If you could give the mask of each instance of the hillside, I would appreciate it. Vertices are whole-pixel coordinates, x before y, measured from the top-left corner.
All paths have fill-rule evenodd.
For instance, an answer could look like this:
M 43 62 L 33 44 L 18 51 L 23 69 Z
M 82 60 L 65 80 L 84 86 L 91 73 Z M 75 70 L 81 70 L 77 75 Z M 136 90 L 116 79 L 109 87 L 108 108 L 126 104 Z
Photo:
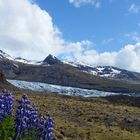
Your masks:
M 78 139 L 85 140 L 125 140 L 123 139 L 132 140 L 139 140 L 140 138 L 139 131 L 140 133 L 140 108 L 137 106 L 140 106 L 139 102 L 136 102 L 138 98 L 133 97 L 133 99 L 126 96 L 124 98 L 120 96 L 115 96 L 108 98 L 109 97 L 101 98 L 86 98 L 69 96 L 49 93 L 43 92 L 35 92 L 27 90 L 12 89 L 11 87 L 7 87 L 7 89 L 10 89 L 13 93 L 16 99 L 15 109 L 16 107 L 17 101 L 23 94 L 27 94 L 29 98 L 32 102 L 38 109 L 41 114 L 45 114 L 46 112 L 50 112 L 51 116 L 52 116 L 55 123 L 54 138 L 61 140 L 80 140 Z M 120 98 L 122 100 L 115 100 Z

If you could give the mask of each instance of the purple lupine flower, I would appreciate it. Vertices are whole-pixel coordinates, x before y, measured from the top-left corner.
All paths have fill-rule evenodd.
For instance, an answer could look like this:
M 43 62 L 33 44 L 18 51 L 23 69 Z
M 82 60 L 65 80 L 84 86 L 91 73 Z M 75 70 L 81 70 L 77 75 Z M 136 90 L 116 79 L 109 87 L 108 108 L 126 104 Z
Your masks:
M 27 137 L 32 139 L 47 140 L 51 140 L 52 138 L 52 136 L 54 125 L 53 121 L 49 114 L 41 118 L 36 108 L 35 107 L 31 107 L 30 102 L 27 97 L 26 95 L 23 95 L 21 99 L 22 100 L 19 100 L 18 108 L 16 113 L 15 126 L 15 138 L 14 136 L 13 140 L 22 139 Z
M 39 115 L 37 109 L 33 107 L 31 107 L 31 104 L 26 95 L 23 95 L 21 99 L 22 100 L 19 100 L 18 108 L 16 113 L 15 126 L 15 133 L 16 131 L 14 139 L 15 140 L 18 138 L 30 137 L 32 138 L 36 137 L 36 134 L 35 134 L 37 130 L 38 125 L 38 121 Z
M 3 101 L 4 96 L 3 93 L 0 93 L 0 120 L 2 120 L 4 115 L 4 99 Z
M 4 94 L 4 109 L 5 107 L 4 115 L 11 115 L 13 111 L 14 99 L 14 98 L 10 92 L 9 91 L 5 91 Z
M 46 116 L 45 114 L 45 116 L 41 118 L 39 126 L 39 133 L 40 131 L 39 136 L 44 140 L 52 140 L 53 135 L 54 123 L 52 119 L 48 113 Z
M 13 111 L 14 99 L 12 95 L 13 94 L 8 91 L 5 90 L 1 92 L 0 95 L 0 119 L 1 121 L 3 117 L 9 115 L 11 115 Z
M 46 116 L 47 123 L 46 124 L 47 131 L 46 129 L 47 133 L 47 135 L 45 137 L 48 139 L 46 140 L 51 140 L 53 135 L 54 123 L 50 115 L 48 113 Z
M 29 120 L 29 122 L 27 126 L 27 127 L 29 134 L 28 135 L 32 138 L 38 137 L 37 136 L 38 125 L 39 119 L 39 114 L 36 108 L 32 107 L 31 109 L 30 107 L 30 116 L 28 116 Z
M 26 95 L 23 95 L 21 99 L 21 100 L 18 101 L 18 107 L 16 113 L 15 124 L 14 128 L 15 126 L 15 135 L 14 140 L 16 140 L 18 138 L 23 138 L 27 135 L 26 132 L 27 134 L 26 130 L 28 129 L 29 119 L 31 107 L 30 106 L 30 102 L 27 97 Z

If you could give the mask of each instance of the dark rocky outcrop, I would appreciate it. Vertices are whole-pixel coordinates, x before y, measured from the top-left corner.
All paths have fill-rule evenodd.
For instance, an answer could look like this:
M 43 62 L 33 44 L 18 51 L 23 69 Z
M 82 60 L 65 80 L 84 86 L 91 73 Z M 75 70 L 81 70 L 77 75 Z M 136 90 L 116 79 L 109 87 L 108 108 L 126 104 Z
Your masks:
M 6 79 L 3 73 L 1 71 L 0 73 L 0 83 L 6 83 Z

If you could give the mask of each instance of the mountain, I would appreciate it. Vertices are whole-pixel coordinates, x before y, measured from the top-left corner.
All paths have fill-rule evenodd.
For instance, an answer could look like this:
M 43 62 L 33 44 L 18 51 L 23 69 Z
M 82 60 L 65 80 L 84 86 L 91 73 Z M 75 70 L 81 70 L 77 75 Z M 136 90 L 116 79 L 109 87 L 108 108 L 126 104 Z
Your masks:
M 50 65 L 57 64 L 62 64 L 62 61 L 61 61 L 57 58 L 54 56 L 50 54 L 50 55 L 47 56 L 42 62 L 42 64 L 46 64 Z
M 5 74 L 7 79 L 21 80 L 25 81 L 38 82 L 57 85 L 74 87 L 86 89 L 93 89 L 112 92 L 140 92 L 140 74 L 138 73 L 128 71 L 113 67 L 105 66 L 103 66 L 93 67 L 81 64 L 66 62 L 60 60 L 54 56 L 50 55 L 46 57 L 43 61 L 36 62 L 28 61 L 20 61 L 11 57 L 5 53 L 3 53 L 5 52 L 1 53 L 0 62 L 0 72 L 1 70 Z
M 75 68 L 76 67 L 80 70 L 87 73 L 98 76 L 103 77 L 109 78 L 112 79 L 120 80 L 124 80 L 128 82 L 136 82 L 136 83 L 138 82 L 139 84 L 140 80 L 140 73 L 130 71 L 126 70 L 111 66 L 98 66 L 94 67 L 85 65 L 70 63 L 68 64 L 72 64 Z
M 95 67 L 84 64 L 80 62 L 76 63 L 72 62 L 68 62 L 59 60 L 58 58 L 52 55 L 51 54 L 46 57 L 43 61 L 33 61 L 22 58 L 21 57 L 13 58 L 8 54 L 0 50 L 0 58 L 7 58 L 8 60 L 12 60 L 18 62 L 24 63 L 24 64 L 41 65 L 47 65 L 62 64 L 66 64 L 70 65 L 83 72 L 93 75 L 97 76 L 104 77 L 112 79 L 124 80 L 128 82 L 134 82 L 139 83 L 140 81 L 140 73 L 130 71 L 126 70 L 111 66 L 97 66 Z

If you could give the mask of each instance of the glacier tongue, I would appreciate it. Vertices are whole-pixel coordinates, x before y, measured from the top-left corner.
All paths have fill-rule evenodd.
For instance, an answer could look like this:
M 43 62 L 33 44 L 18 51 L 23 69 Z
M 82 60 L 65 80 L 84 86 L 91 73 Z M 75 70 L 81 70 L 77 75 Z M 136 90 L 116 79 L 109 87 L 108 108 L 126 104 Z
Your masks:
M 29 89 L 35 91 L 43 91 L 54 92 L 66 95 L 82 96 L 85 97 L 97 97 L 104 96 L 115 95 L 119 95 L 119 93 L 106 92 L 95 90 L 90 90 L 78 88 L 71 87 L 61 86 L 48 84 L 36 82 L 31 82 L 16 80 L 6 80 L 15 86 L 23 89 Z

